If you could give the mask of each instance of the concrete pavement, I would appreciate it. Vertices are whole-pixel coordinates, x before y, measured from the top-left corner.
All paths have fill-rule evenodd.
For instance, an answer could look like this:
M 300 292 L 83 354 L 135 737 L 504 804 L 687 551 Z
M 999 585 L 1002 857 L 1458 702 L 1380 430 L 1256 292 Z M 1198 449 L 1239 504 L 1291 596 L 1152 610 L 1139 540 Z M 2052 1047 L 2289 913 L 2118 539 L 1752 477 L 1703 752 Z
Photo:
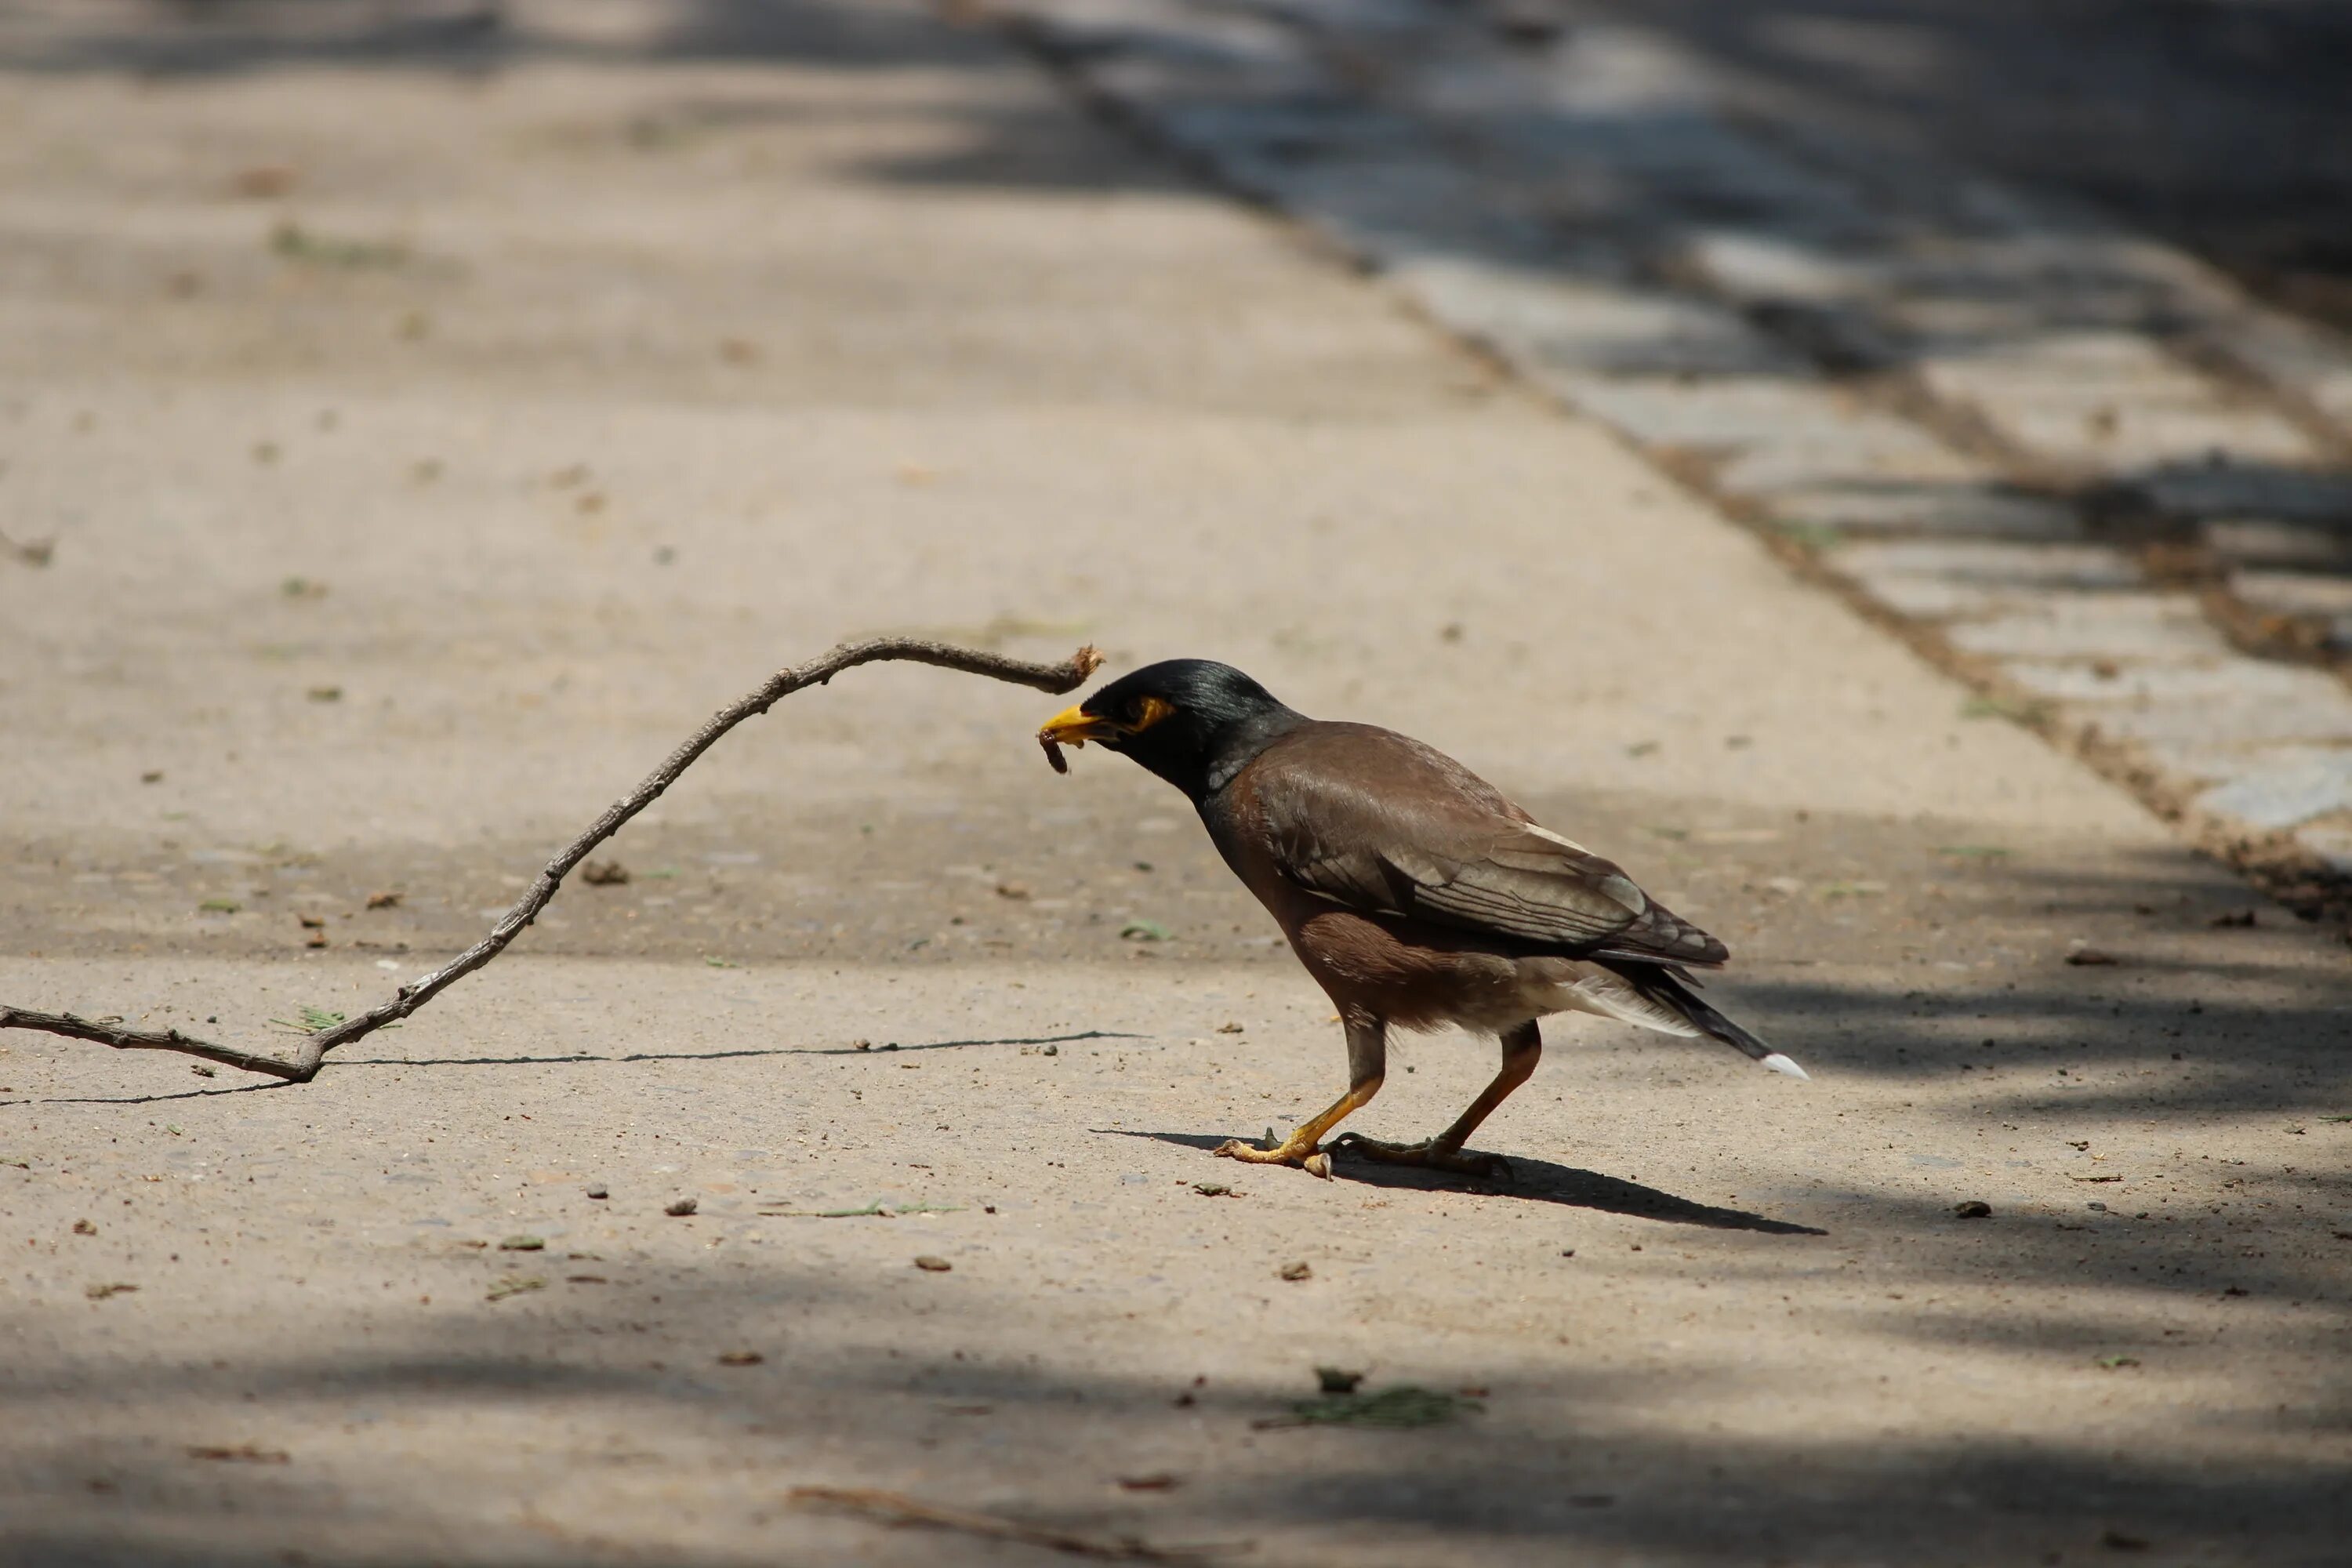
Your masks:
M 269 1041 L 269 1020 L 362 1005 L 473 938 L 549 852 L 722 700 L 845 634 L 916 626 L 1049 656 L 1092 637 L 1121 665 L 1178 652 L 1230 658 L 1307 710 L 1390 722 L 1450 750 L 1733 943 L 1721 995 L 1816 1075 L 1799 1086 L 1702 1047 L 1576 1023 L 1481 1142 L 1520 1166 L 1513 1189 L 1240 1170 L 1204 1150 L 1321 1105 L 1343 1062 L 1328 1013 L 1162 785 L 1091 752 L 1056 779 L 1027 739 L 1049 701 L 916 669 L 862 669 L 741 731 L 614 847 L 628 883 L 570 889 L 511 956 L 301 1089 L 257 1090 L 161 1058 L 19 1034 L 0 1038 L 4 1541 L 26 1563 L 1033 1562 L 1037 1548 L 795 1506 L 794 1486 L 869 1487 L 1034 1524 L 1295 1563 L 2076 1562 L 2324 1563 L 2344 1536 L 2347 1106 L 2340 949 L 2192 854 L 2126 795 L 2016 727 L 1965 718 L 1971 696 L 1592 423 L 1560 413 L 1309 245 L 1105 129 L 1002 38 L 907 7 L 630 3 L 462 11 L 331 5 L 18 15 L 0 163 L 0 532 L 58 540 L 47 568 L 0 563 L 0 995 Z M 1486 1046 L 1411 1039 L 1365 1130 L 1401 1136 L 1443 1123 L 1487 1074 Z M 1325 1363 L 1445 1396 L 1420 1429 L 1285 1425 Z

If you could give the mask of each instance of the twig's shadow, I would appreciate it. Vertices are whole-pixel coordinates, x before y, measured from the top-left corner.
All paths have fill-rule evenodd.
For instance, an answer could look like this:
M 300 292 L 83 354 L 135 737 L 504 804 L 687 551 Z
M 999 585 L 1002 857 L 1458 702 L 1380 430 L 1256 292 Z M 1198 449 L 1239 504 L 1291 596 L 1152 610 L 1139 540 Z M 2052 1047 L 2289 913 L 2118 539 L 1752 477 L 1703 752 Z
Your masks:
M 693 1052 L 641 1052 L 618 1055 L 572 1053 L 562 1055 L 451 1058 L 330 1058 L 331 1068 L 383 1067 L 479 1067 L 724 1060 L 803 1055 L 832 1056 L 880 1055 L 995 1046 L 1054 1046 L 1102 1039 L 1140 1039 L 1152 1037 L 1129 1032 L 1091 1030 L 1057 1036 L 968 1039 L 892 1045 L 866 1048 L 795 1047 Z M 262 1091 L 297 1086 L 275 1079 L 255 1083 L 142 1096 L 41 1097 L 0 1100 L 0 1110 L 21 1105 L 140 1105 Z
M 133 1096 L 29 1097 L 0 1101 L 0 1110 L 18 1106 L 85 1104 L 91 1105 L 142 1105 L 276 1090 L 301 1086 L 288 1080 L 272 1079 L 260 1081 L 173 1092 Z
M 1354 1158 L 1340 1151 L 1333 1163 L 1333 1178 L 1388 1188 L 1471 1193 L 1489 1196 L 1557 1204 L 1674 1224 L 1774 1235 L 1825 1236 L 1827 1231 L 1742 1211 L 1699 1204 L 1633 1182 L 1525 1156 L 1509 1156 L 1514 1179 L 1508 1184 Z M 1095 1132 L 1144 1139 L 1202 1150 L 1213 1150 L 1227 1140 L 1215 1135 L 1097 1128 Z
M 487 1058 L 361 1058 L 334 1060 L 334 1065 L 351 1067 L 468 1067 L 726 1060 L 804 1055 L 829 1056 L 883 1055 L 982 1047 L 1059 1045 L 1097 1039 L 1131 1039 L 1150 1037 L 1129 1033 L 1104 1031 L 1089 1031 L 1049 1037 L 981 1038 L 868 1047 L 789 1047 L 691 1052 L 640 1052 L 609 1055 L 581 1052 L 559 1055 Z

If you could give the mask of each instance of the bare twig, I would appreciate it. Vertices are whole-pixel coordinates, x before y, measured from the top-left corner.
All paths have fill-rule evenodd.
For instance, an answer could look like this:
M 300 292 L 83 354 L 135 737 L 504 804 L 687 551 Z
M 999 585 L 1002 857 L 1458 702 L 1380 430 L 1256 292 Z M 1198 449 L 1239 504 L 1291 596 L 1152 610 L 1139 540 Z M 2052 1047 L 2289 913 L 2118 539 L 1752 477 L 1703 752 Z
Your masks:
M 303 1072 L 299 1063 L 210 1043 L 171 1028 L 160 1031 L 126 1027 L 118 1021 L 91 1020 L 71 1014 L 55 1015 L 0 1004 L 0 1027 L 36 1030 L 105 1044 L 119 1049 L 146 1049 L 175 1051 L 252 1071 L 297 1081 L 304 1080 L 315 1072 Z
M 832 1508 L 896 1525 L 926 1526 L 992 1539 L 1015 1542 L 1101 1560 L 1162 1563 L 1194 1563 L 1243 1549 L 1237 1546 L 1188 1547 L 1156 1547 L 1134 1538 L 1108 1538 L 1027 1524 L 1000 1517 L 927 1503 L 901 1493 L 875 1489 L 807 1486 L 793 1488 L 789 1497 L 797 1505 Z
M 1100 655 L 1085 646 L 1066 661 L 1047 665 L 923 639 L 879 637 L 841 645 L 809 663 L 780 670 L 742 699 L 716 713 L 682 743 L 635 789 L 611 806 L 551 859 L 534 883 L 483 939 L 433 973 L 398 989 L 391 999 L 372 1010 L 307 1036 L 293 1060 L 251 1053 L 198 1039 L 175 1029 L 156 1030 L 125 1027 L 119 1019 L 91 1020 L 70 1014 L 56 1015 L 0 1004 L 0 1027 L 37 1030 L 128 1049 L 171 1050 L 295 1082 L 307 1082 L 317 1075 L 329 1052 L 415 1013 L 455 983 L 489 963 L 544 910 L 571 869 L 660 795 L 698 758 L 730 731 L 783 698 L 858 665 L 885 661 L 916 662 L 1027 686 L 1057 695 L 1076 689 L 1101 664 Z

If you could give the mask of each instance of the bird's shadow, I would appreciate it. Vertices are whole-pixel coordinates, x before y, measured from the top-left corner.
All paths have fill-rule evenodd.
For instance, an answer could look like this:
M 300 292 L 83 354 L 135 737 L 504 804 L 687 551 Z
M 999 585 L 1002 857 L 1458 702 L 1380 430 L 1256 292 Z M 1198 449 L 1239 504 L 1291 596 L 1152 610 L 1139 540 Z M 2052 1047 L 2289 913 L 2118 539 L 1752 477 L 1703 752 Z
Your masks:
M 1824 1236 L 1828 1231 L 1747 1212 L 1696 1203 L 1634 1182 L 1517 1154 L 1508 1158 L 1513 1179 L 1504 1182 L 1368 1160 L 1341 1150 L 1334 1151 L 1332 1178 L 1380 1187 L 1464 1193 L 1583 1208 L 1674 1224 L 1774 1235 Z M 1097 1128 L 1095 1132 L 1143 1139 L 1202 1150 L 1213 1150 L 1228 1140 L 1218 1135 Z

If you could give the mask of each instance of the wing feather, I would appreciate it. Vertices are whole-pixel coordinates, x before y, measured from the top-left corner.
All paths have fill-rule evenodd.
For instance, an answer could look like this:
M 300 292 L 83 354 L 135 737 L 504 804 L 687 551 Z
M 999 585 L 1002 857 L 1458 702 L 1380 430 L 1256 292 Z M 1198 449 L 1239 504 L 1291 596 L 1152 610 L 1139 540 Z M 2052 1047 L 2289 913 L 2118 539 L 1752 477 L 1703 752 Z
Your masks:
M 1530 821 L 1525 813 L 1451 759 L 1409 738 L 1365 726 L 1326 724 L 1268 751 L 1253 784 L 1276 862 L 1286 876 L 1310 893 L 1353 910 L 1422 920 L 1583 955 L 1715 965 L 1728 958 L 1722 943 L 1652 900 L 1617 865 Z

